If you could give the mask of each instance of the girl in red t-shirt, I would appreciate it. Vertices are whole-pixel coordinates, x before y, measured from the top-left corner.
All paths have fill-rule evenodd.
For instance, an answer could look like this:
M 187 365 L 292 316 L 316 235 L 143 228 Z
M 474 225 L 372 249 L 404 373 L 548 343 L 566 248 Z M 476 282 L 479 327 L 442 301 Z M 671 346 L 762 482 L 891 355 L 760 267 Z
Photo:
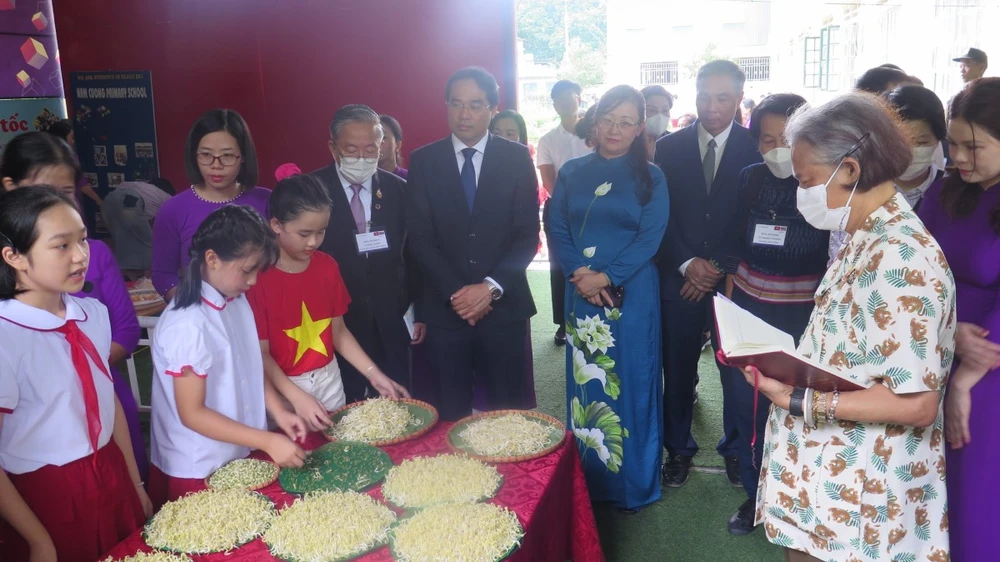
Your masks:
M 269 207 L 270 225 L 279 240 L 280 256 L 276 266 L 263 273 L 249 293 L 263 353 L 265 374 L 314 431 L 330 425 L 328 412 L 345 405 L 345 395 L 335 351 L 357 369 L 382 396 L 410 397 L 406 389 L 389 379 L 366 354 L 345 325 L 343 315 L 347 312 L 350 299 L 335 259 L 316 250 L 324 240 L 331 213 L 332 200 L 323 184 L 312 176 L 294 175 L 279 182 L 272 193 Z

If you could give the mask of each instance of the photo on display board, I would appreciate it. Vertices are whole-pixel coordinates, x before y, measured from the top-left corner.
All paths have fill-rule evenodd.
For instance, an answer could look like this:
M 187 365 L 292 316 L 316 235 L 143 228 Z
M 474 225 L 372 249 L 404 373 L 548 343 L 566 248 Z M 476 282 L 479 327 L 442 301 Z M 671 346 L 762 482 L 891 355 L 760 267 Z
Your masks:
M 100 167 L 108 167 L 108 162 L 106 146 L 100 145 L 96 145 L 93 147 L 94 151 L 94 165 Z
M 117 188 L 120 184 L 124 182 L 124 173 L 108 173 L 108 184 L 109 188 Z
M 135 154 L 136 158 L 150 159 L 154 157 L 154 151 L 152 143 L 135 143 Z
M 127 145 L 114 145 L 114 161 L 116 166 L 123 167 L 127 166 L 128 162 L 128 154 Z
M 98 174 L 94 173 L 84 173 L 83 176 L 87 184 L 93 187 L 97 187 L 99 185 Z

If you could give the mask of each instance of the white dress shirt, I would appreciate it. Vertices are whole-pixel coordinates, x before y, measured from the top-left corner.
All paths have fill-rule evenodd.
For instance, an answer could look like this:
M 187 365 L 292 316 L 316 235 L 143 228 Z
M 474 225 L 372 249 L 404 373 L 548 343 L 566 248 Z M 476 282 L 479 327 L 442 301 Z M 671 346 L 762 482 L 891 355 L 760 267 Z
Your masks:
M 733 127 L 735 123 L 730 123 L 729 127 L 714 137 L 699 122 L 697 128 L 700 154 L 703 162 L 707 153 L 709 142 L 714 138 L 716 143 L 715 154 L 715 170 L 712 177 L 717 174 L 727 141 Z M 692 258 L 682 264 L 679 268 L 681 275 L 685 277 L 687 268 L 694 258 Z
M 475 148 L 476 152 L 472 158 L 474 167 L 477 187 L 480 175 L 484 154 L 489 138 L 489 134 L 486 135 L 472 147 L 468 147 L 465 143 L 460 140 L 453 133 L 452 140 L 453 146 L 455 150 L 457 163 L 460 175 L 465 161 L 465 157 L 461 150 L 468 148 Z
M 95 453 L 90 443 L 84 397 L 79 376 L 73 364 L 70 346 L 65 336 L 55 331 L 69 320 L 77 321 L 78 328 L 89 338 L 100 355 L 104 371 L 111 373 L 107 362 L 111 346 L 111 332 L 107 308 L 94 298 L 79 299 L 64 294 L 65 319 L 13 299 L 0 301 L 0 402 L 0 413 L 4 421 L 0 432 L 0 469 L 13 474 L 32 472 L 46 465 L 62 466 Z M 100 449 L 111 440 L 115 418 L 115 383 L 88 357 L 97 396 L 101 426 L 97 444 Z
M 537 146 L 536 161 L 537 166 L 552 165 L 557 175 L 564 164 L 571 159 L 590 154 L 594 150 L 587 146 L 585 140 L 566 130 L 561 123 L 540 138 Z
M 477 142 L 474 146 L 469 147 L 454 134 L 451 136 L 454 149 L 455 149 L 459 175 L 465 163 L 465 156 L 462 151 L 467 148 L 475 148 L 476 152 L 472 158 L 472 163 L 475 171 L 476 183 L 477 189 L 485 151 L 489 138 L 489 132 L 484 137 Z M 485 280 L 490 282 L 496 286 L 502 295 L 504 291 L 503 287 L 491 277 L 486 277 Z
M 372 179 L 370 178 L 362 184 L 362 188 L 359 195 L 364 211 L 365 221 L 370 224 L 371 220 L 372 190 Z M 338 167 L 338 174 L 347 198 L 348 204 L 352 201 L 354 194 L 351 182 L 344 177 L 340 172 Z
M 707 154 L 709 141 L 714 138 L 716 143 L 715 154 L 715 170 L 713 177 L 718 170 L 724 150 L 732 129 L 735 123 L 731 123 L 726 129 L 714 137 L 705 129 L 703 125 L 699 122 L 697 127 L 700 153 L 702 162 Z
M 246 457 L 251 451 L 247 447 L 214 440 L 186 427 L 180 419 L 174 393 L 174 377 L 180 376 L 186 367 L 204 379 L 206 385 L 205 406 L 237 422 L 255 429 L 266 431 L 263 363 L 256 325 L 251 307 L 244 296 L 229 300 L 209 284 L 202 282 L 202 301 L 181 310 L 170 306 L 161 316 L 151 345 L 154 365 L 151 416 L 151 463 L 169 476 L 179 478 L 205 478 L 223 465 L 233 460 Z

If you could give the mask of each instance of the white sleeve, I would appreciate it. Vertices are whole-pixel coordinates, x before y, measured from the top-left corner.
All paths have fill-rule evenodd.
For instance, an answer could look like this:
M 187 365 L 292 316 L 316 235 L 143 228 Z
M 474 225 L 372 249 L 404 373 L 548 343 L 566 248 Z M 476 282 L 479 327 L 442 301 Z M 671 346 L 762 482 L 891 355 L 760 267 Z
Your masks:
M 547 134 L 542 136 L 539 140 L 536 153 L 536 166 L 549 165 L 554 165 L 554 160 L 551 151 L 551 137 Z
M 156 345 L 160 346 L 164 365 L 155 365 L 156 371 L 170 376 L 181 376 L 185 368 L 189 368 L 197 375 L 202 378 L 206 377 L 212 365 L 212 354 L 204 331 L 201 327 L 189 322 L 181 322 L 156 332 Z
M 17 379 L 17 374 L 13 365 L 6 356 L 0 356 L 0 414 L 8 414 L 13 412 L 17 405 L 19 400 L 19 391 Z
M 681 275 L 686 277 L 686 271 L 691 262 L 695 259 L 693 258 L 692 258 L 681 264 L 679 268 L 678 268 Z

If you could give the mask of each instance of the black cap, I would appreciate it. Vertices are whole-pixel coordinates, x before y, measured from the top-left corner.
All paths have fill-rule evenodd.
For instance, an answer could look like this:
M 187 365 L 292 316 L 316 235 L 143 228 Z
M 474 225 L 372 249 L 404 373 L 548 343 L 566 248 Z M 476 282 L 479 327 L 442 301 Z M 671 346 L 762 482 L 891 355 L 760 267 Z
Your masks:
M 976 48 L 970 48 L 967 53 L 958 57 L 953 59 L 953 61 L 958 62 L 966 60 L 970 60 L 988 65 L 988 58 L 985 52 Z

